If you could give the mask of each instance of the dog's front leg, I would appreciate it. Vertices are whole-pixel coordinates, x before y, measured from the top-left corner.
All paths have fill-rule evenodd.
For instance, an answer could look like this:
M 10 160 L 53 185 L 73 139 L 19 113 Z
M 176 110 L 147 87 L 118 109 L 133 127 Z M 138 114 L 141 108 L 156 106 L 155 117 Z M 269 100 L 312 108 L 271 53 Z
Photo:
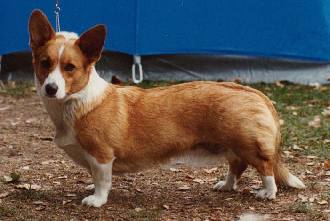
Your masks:
M 93 181 L 95 188 L 94 194 L 87 197 L 82 200 L 82 203 L 88 205 L 88 206 L 99 207 L 103 205 L 107 202 L 108 195 L 112 185 L 112 171 L 113 159 L 109 162 L 105 164 L 102 164 L 98 163 L 96 159 L 90 155 L 86 154 L 86 158 L 90 166 L 91 173 L 93 180 Z

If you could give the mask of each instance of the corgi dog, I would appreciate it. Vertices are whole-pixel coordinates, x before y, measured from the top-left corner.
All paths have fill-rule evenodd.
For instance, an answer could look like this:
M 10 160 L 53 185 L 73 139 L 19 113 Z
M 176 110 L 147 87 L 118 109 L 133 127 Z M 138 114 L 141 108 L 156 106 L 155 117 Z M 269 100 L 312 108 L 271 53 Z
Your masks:
M 237 183 L 249 164 L 253 166 L 261 176 L 263 187 L 255 195 L 260 198 L 271 199 L 276 198 L 277 184 L 281 183 L 294 188 L 305 188 L 303 182 L 289 172 L 281 160 L 279 117 L 271 101 L 260 91 L 233 83 L 201 82 L 194 82 L 150 89 L 145 89 L 129 86 L 114 85 L 101 78 L 95 70 L 95 64 L 100 58 L 104 45 L 106 34 L 106 27 L 100 24 L 79 35 L 69 32 L 55 32 L 46 16 L 39 10 L 34 10 L 29 21 L 30 45 L 32 49 L 36 88 L 56 129 L 55 142 L 59 148 L 63 149 L 75 162 L 88 170 L 92 177 L 95 189 L 93 194 L 83 199 L 82 203 L 90 206 L 99 207 L 106 203 L 112 184 L 112 174 L 130 173 L 166 163 L 177 157 L 192 156 L 194 160 L 207 161 L 212 158 L 218 161 L 222 156 L 229 162 L 229 171 L 225 180 L 215 184 L 214 190 L 231 191 L 237 189 Z

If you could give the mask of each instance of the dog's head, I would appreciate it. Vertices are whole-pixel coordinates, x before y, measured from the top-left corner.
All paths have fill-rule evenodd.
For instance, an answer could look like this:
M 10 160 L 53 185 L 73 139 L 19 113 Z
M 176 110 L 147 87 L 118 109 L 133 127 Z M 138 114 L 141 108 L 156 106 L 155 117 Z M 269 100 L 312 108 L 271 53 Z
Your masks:
M 63 99 L 70 95 L 79 92 L 87 85 L 91 71 L 95 63 L 99 60 L 104 44 L 106 33 L 106 29 L 104 25 L 98 25 L 85 32 L 79 37 L 74 33 L 62 32 L 55 33 L 55 32 L 46 16 L 39 10 L 34 10 L 31 15 L 29 22 L 30 42 L 30 46 L 32 50 L 34 69 L 37 83 L 40 85 L 40 95 L 48 98 Z

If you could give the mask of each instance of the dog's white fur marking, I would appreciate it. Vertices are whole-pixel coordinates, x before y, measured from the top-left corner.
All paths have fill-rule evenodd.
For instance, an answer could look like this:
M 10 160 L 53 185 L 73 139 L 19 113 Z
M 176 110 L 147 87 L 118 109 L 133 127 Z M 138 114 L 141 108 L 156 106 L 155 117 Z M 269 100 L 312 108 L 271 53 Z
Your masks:
M 218 190 L 225 191 L 229 191 L 236 190 L 237 188 L 237 179 L 236 175 L 232 173 L 229 171 L 228 173 L 225 181 L 220 181 L 214 185 L 213 189 Z
M 62 32 L 57 32 L 56 35 L 59 36 L 60 36 L 60 35 L 64 37 L 66 41 L 70 40 L 71 39 L 78 39 L 78 35 L 79 34 L 72 32 L 60 31 Z
M 257 192 L 256 196 L 259 198 L 268 199 L 275 199 L 276 197 L 277 187 L 275 181 L 274 176 L 262 176 L 263 188 Z
M 51 84 L 52 83 L 56 85 L 57 85 L 58 89 L 56 94 L 55 95 L 56 98 L 59 99 L 63 99 L 65 96 L 65 81 L 62 75 L 60 68 L 60 63 L 58 63 L 56 67 L 48 76 L 45 80 L 41 89 L 41 95 L 43 96 L 47 96 L 46 90 L 45 89 L 47 84 Z M 64 50 L 64 45 L 62 45 L 59 50 L 58 55 L 58 60 L 60 60 Z
M 298 178 L 292 174 L 290 172 L 287 180 L 287 185 L 294 188 L 301 189 L 305 189 L 306 187 L 302 181 Z
M 82 200 L 82 203 L 87 205 L 90 206 L 99 207 L 103 205 L 107 202 L 108 195 L 110 190 L 111 190 L 112 184 L 112 167 L 114 159 L 114 157 L 111 162 L 110 162 L 106 164 L 102 164 L 98 163 L 96 159 L 90 155 L 86 153 L 86 159 L 90 165 L 91 171 L 92 176 L 95 187 L 95 191 L 94 194 L 87 197 Z
M 76 115 L 78 109 L 82 115 L 85 114 L 94 108 L 94 106 L 90 105 L 97 101 L 101 102 L 105 94 L 106 90 L 109 86 L 109 83 L 99 76 L 94 67 L 92 67 L 88 83 L 83 89 L 78 92 L 68 96 L 65 98 L 65 102 L 70 103 L 70 105 L 66 105 L 63 118 L 70 122 L 74 122 Z

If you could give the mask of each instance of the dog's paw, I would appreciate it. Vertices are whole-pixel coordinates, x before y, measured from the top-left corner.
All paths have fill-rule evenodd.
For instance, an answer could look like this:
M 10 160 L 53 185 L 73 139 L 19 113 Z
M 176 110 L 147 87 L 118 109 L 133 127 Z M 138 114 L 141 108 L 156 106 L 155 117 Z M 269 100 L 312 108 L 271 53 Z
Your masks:
M 264 189 L 260 189 L 256 194 L 257 199 L 258 198 L 267 199 L 272 200 L 270 199 L 275 199 L 276 197 L 276 191 L 270 189 L 262 188 Z
M 214 185 L 213 188 L 214 190 L 223 191 L 232 191 L 236 189 L 237 188 L 233 185 L 229 184 L 225 181 L 220 181 Z
M 82 204 L 95 207 L 99 207 L 103 205 L 107 202 L 107 198 L 93 195 L 91 195 L 87 197 L 82 200 Z

